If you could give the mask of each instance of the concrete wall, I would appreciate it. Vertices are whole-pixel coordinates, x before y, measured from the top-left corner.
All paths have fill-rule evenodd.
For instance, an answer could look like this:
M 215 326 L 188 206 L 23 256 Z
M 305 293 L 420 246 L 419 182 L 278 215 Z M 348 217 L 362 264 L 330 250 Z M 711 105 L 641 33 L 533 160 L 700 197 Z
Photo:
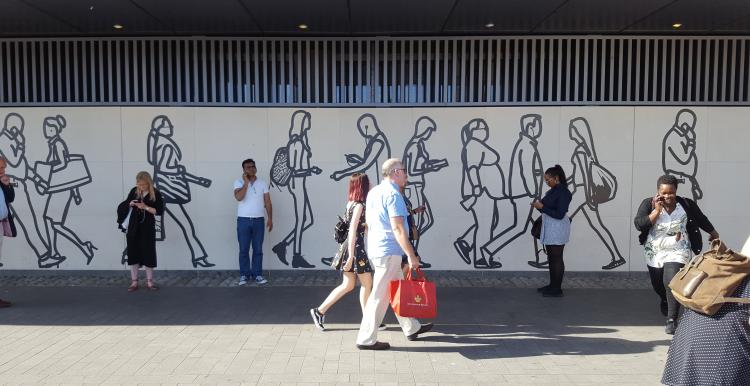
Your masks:
M 5 269 L 31 269 L 55 263 L 53 243 L 64 258 L 58 268 L 120 270 L 124 238 L 115 225 L 115 208 L 134 184 L 134 175 L 141 170 L 155 171 L 148 161 L 148 137 L 153 124 L 168 118 L 173 126 L 173 136 L 160 134 L 159 143 L 168 146 L 150 150 L 157 156 L 168 156 L 165 149 L 177 150 L 170 162 L 195 176 L 186 205 L 169 204 L 164 220 L 164 240 L 157 243 L 159 269 L 191 269 L 214 263 L 213 269 L 236 269 L 235 203 L 231 184 L 241 174 L 240 161 L 250 156 L 256 160 L 260 177 L 268 181 L 275 152 L 295 139 L 289 132 L 305 134 L 310 153 L 309 164 L 321 168 L 322 173 L 293 181 L 289 186 L 272 188 L 275 227 L 264 242 L 265 269 L 293 268 L 283 264 L 271 248 L 286 239 L 286 260 L 291 263 L 295 241 L 304 259 L 317 269 L 328 269 L 320 260 L 333 254 L 332 227 L 344 207 L 347 184 L 346 170 L 362 162 L 373 180 L 383 159 L 408 156 L 426 166 L 424 176 L 410 178 L 425 184 L 410 186 L 409 197 L 417 205 L 427 198 L 434 221 L 420 241 L 419 252 L 434 269 L 469 270 L 496 266 L 478 248 L 494 238 L 512 240 L 513 229 L 500 236 L 516 219 L 515 233 L 521 233 L 528 217 L 529 195 L 534 195 L 535 170 L 561 164 L 569 175 L 574 171 L 571 156 L 578 150 L 587 165 L 596 160 L 592 178 L 585 180 L 580 167 L 576 169 L 576 181 L 586 184 L 577 188 L 569 215 L 573 216 L 572 239 L 564 253 L 568 270 L 597 271 L 614 261 L 615 271 L 646 269 L 631 219 L 640 201 L 655 192 L 655 180 L 668 167 L 688 181 L 678 189 L 681 195 L 696 198 L 729 245 L 738 249 L 747 238 L 750 208 L 737 200 L 748 196 L 750 180 L 747 176 L 750 108 L 594 107 L 321 109 L 250 108 L 76 107 L 0 109 L 0 119 L 24 123 L 23 134 L 6 130 L 0 137 L 0 150 L 12 161 L 7 173 L 17 177 L 17 197 L 13 207 L 18 217 L 19 237 L 3 242 L 2 259 Z M 83 154 L 85 161 L 62 177 L 78 188 L 65 190 L 64 182 L 53 182 L 58 191 L 33 178 L 34 173 L 43 174 L 50 150 L 44 135 L 44 119 L 60 115 L 67 123 L 60 135 L 70 154 Z M 525 232 L 496 252 L 491 260 L 502 264 L 502 270 L 536 270 L 529 262 L 536 262 L 532 238 Z M 478 163 L 482 194 L 474 200 L 462 181 Z M 536 145 L 526 139 L 517 144 L 523 121 L 532 134 L 541 132 Z M 295 222 L 307 226 L 300 240 L 293 240 Z M 571 123 L 585 140 L 580 147 L 571 138 Z M 598 199 L 586 199 L 585 189 L 598 186 Z M 676 120 L 686 132 L 672 130 Z M 541 165 L 533 161 L 536 146 Z M 498 165 L 505 182 L 505 193 L 499 176 Z M 514 152 L 520 161 L 511 165 Z M 426 218 L 420 220 L 423 227 L 430 224 Z

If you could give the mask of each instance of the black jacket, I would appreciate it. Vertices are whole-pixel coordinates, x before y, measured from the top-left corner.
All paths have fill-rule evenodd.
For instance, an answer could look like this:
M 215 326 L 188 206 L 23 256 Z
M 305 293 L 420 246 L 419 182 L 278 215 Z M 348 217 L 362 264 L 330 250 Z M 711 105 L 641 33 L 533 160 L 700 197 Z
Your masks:
M 701 237 L 700 229 L 708 233 L 714 232 L 715 228 L 700 209 L 696 202 L 688 198 L 677 196 L 676 200 L 683 208 L 686 212 L 687 216 L 687 222 L 686 226 L 688 234 L 688 239 L 690 243 L 692 251 L 696 254 L 700 254 L 703 244 L 702 235 Z M 648 217 L 653 209 L 651 196 L 642 201 L 635 217 L 634 222 L 636 229 L 640 232 L 639 237 L 639 241 L 641 245 L 645 244 L 649 231 L 653 225 Z
M 11 238 L 17 236 L 17 232 L 16 228 L 10 208 L 10 203 L 14 202 L 15 194 L 14 189 L 12 185 L 5 185 L 0 182 L 0 188 L 1 188 L 5 198 L 5 203 L 7 207 L 8 211 L 8 216 L 7 218 L 9 222 L 12 234 Z
M 570 203 L 572 199 L 572 194 L 565 185 L 559 184 L 547 191 L 541 201 L 544 208 L 537 210 L 548 215 L 553 218 L 559 220 L 563 219 L 568 211 Z

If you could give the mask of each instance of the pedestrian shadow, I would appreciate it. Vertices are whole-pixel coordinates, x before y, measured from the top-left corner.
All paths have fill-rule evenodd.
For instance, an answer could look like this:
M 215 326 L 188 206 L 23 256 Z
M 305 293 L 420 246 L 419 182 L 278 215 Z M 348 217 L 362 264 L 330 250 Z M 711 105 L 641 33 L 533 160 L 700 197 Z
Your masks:
M 619 331 L 615 328 L 574 326 L 528 325 L 499 325 L 484 324 L 482 325 L 436 325 L 434 330 L 418 340 L 420 345 L 408 344 L 404 346 L 393 345 L 391 350 L 400 352 L 458 353 L 470 360 L 528 357 L 551 355 L 594 355 L 633 354 L 649 352 L 660 346 L 668 346 L 671 340 L 636 341 L 599 335 L 604 334 L 613 334 Z

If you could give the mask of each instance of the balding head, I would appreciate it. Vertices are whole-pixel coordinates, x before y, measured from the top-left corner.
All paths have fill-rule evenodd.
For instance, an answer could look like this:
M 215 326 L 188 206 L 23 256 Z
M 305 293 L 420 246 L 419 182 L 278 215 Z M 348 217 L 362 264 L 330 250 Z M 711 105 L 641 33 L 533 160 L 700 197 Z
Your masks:
M 399 169 L 404 167 L 400 159 L 396 158 L 390 158 L 383 163 L 381 167 L 381 172 L 383 177 L 389 177 L 391 173 Z

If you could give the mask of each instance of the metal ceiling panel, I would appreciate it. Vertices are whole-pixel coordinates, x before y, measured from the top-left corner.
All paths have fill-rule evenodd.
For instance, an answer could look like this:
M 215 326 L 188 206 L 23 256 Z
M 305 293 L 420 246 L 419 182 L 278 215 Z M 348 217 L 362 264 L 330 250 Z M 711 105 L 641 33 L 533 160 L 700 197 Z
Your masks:
M 594 33 L 608 33 L 619 32 L 634 23 L 646 17 L 655 11 L 674 1 L 672 0 L 631 0 L 627 1 L 617 0 L 569 0 L 555 11 L 532 32 L 547 33 L 571 33 L 583 31 Z
M 240 0 L 250 11 L 258 22 L 263 32 L 269 34 L 279 33 L 284 34 L 314 34 L 318 33 L 329 34 L 348 34 L 350 30 L 348 6 L 346 0 L 317 0 L 313 1 L 283 0 L 268 1 L 264 0 Z M 297 28 L 301 24 L 305 24 L 309 27 L 306 32 Z
M 386 0 L 376 1 L 354 0 L 350 2 L 351 9 L 352 29 L 355 34 L 382 34 L 386 35 L 393 34 L 438 34 L 454 4 L 454 0 Z
M 455 33 L 529 33 L 552 12 L 566 0 L 508 0 L 502 1 L 480 0 L 460 0 L 446 25 L 444 32 Z M 494 23 L 494 28 L 484 27 L 488 23 Z
M 157 0 L 130 0 L 170 27 L 177 34 L 201 35 L 206 34 L 255 34 L 261 32 L 250 11 L 239 0 Z
M 49 13 L 35 8 L 27 3 L 15 0 L 0 0 L 0 34 L 7 36 L 28 36 L 58 34 L 73 34 L 82 33 L 75 26 L 68 24 Z
M 744 0 L 678 0 L 654 13 L 648 17 L 626 29 L 625 32 L 641 33 L 675 31 L 671 24 L 682 23 L 682 27 L 677 32 L 684 33 L 708 33 L 720 29 L 741 17 L 750 15 L 750 1 Z
M 98 35 L 107 34 L 120 34 L 124 32 L 131 34 L 138 33 L 138 34 L 153 33 L 161 34 L 169 31 L 168 26 L 164 25 L 131 2 L 119 0 L 114 1 L 70 0 L 61 1 L 57 0 L 24 0 L 29 4 L 74 26 L 81 32 Z M 113 28 L 113 24 L 120 24 L 126 28 L 119 32 Z

